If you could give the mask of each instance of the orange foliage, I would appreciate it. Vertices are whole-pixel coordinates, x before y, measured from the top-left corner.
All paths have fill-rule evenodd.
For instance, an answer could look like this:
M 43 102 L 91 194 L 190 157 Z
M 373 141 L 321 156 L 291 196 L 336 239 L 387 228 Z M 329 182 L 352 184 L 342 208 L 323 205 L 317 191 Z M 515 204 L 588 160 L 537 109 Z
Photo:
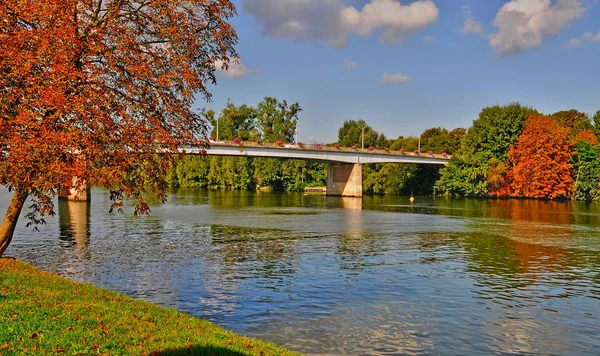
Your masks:
M 585 140 L 589 142 L 590 144 L 595 145 L 598 143 L 597 139 L 594 133 L 588 130 L 581 130 L 575 137 L 575 141 Z
M 515 146 L 510 149 L 509 155 L 512 165 L 510 170 L 511 174 L 513 195 L 534 198 L 548 198 L 552 199 L 568 197 L 572 191 L 573 181 L 571 176 L 572 166 L 568 163 L 571 153 L 569 135 L 569 130 L 562 127 L 555 121 L 545 116 L 531 115 L 525 123 L 524 128 Z
M 498 197 L 508 196 L 512 194 L 511 184 L 512 180 L 512 171 L 508 169 L 506 164 L 502 162 L 494 164 L 490 166 L 486 180 L 488 188 L 488 194 L 491 196 L 500 196 Z
M 40 212 L 53 213 L 51 198 L 59 190 L 68 190 L 73 185 L 72 176 L 94 185 L 109 187 L 114 190 L 113 197 L 133 196 L 137 202 L 136 211 L 148 210 L 140 199 L 144 187 L 150 187 L 159 194 L 166 188 L 165 173 L 173 166 L 179 147 L 206 137 L 204 122 L 191 108 L 196 94 L 209 99 L 206 84 L 216 82 L 215 71 L 237 58 L 233 47 L 238 40 L 233 29 L 226 21 L 236 13 L 231 1 L 178 0 L 135 1 L 131 0 L 53 0 L 35 1 L 5 0 L 0 7 L 0 89 L 0 184 L 34 196 L 41 206 L 34 207 Z

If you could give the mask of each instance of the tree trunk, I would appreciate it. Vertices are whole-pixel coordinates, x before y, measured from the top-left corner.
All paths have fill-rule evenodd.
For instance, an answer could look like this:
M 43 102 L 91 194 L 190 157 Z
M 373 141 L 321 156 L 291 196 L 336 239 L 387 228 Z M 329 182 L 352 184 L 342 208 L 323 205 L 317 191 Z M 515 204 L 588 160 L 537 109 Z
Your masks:
M 14 194 L 6 213 L 5 217 L 0 225 L 0 258 L 4 253 L 6 249 L 7 249 L 12 239 L 17 222 L 23 206 L 25 202 L 28 195 L 27 191 L 17 189 Z

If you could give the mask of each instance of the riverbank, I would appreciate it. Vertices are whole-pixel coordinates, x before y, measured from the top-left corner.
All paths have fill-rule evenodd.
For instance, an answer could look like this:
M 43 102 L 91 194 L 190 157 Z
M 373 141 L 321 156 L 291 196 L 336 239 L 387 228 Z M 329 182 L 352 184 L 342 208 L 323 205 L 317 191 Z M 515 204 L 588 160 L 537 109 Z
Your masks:
M 43 271 L 21 261 L 0 257 L 0 355 L 18 354 L 35 351 L 42 354 L 61 353 L 71 355 L 103 354 L 108 355 L 292 355 L 295 354 L 269 343 L 238 335 L 227 331 L 209 322 L 174 310 L 161 307 L 114 292 L 96 287 L 90 284 L 78 283 Z

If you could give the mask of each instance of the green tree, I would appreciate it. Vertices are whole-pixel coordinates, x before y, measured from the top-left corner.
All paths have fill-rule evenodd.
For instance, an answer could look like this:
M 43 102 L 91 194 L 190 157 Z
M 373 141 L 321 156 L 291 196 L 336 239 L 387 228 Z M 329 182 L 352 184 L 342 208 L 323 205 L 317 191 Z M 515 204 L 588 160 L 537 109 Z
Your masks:
M 462 143 L 463 138 L 466 136 L 467 130 L 464 128 L 456 128 L 449 132 L 449 139 L 448 144 L 446 148 L 446 153 L 450 154 L 454 154 L 459 151 L 460 148 Z
M 355 145 L 361 148 L 363 135 L 363 127 L 364 129 L 364 147 L 375 146 L 388 140 L 384 136 L 382 137 L 363 120 L 346 120 L 338 131 L 338 142 L 341 146 L 348 147 Z
M 407 195 L 412 193 L 416 195 L 429 195 L 433 193 L 433 186 L 438 176 L 439 169 L 434 166 L 426 165 L 398 164 L 387 163 L 385 164 L 368 164 L 363 166 L 363 190 L 366 194 L 381 195 Z
M 258 134 L 255 127 L 257 114 L 255 108 L 246 105 L 236 106 L 228 99 L 226 106 L 221 111 L 218 118 L 215 118 L 215 111 L 209 110 L 204 112 L 204 116 L 212 125 L 211 137 L 223 140 L 231 140 L 237 137 L 243 140 L 253 140 L 258 138 Z M 217 121 L 218 119 L 218 138 L 217 135 Z
M 598 147 L 593 144 L 597 143 L 595 137 L 591 139 L 582 138 L 577 140 L 574 146 L 574 151 L 570 161 L 574 169 L 575 173 L 573 189 L 573 197 L 577 200 L 583 200 L 590 201 L 600 199 L 600 163 Z
M 171 185 L 175 185 L 183 187 L 194 187 L 205 188 L 209 186 L 208 176 L 210 169 L 210 158 L 195 156 L 186 156 L 177 166 L 175 170 L 174 169 L 175 174 L 171 181 Z
M 382 133 L 379 133 L 379 134 L 375 143 L 373 146 L 379 149 L 389 148 L 389 141 L 386 136 Z
M 494 157 L 501 161 L 506 161 L 508 158 L 508 152 L 510 147 L 515 144 L 524 126 L 524 123 L 531 114 L 537 114 L 537 111 L 529 107 L 523 106 L 517 103 L 513 103 L 505 106 L 496 106 L 484 108 L 479 115 L 478 119 L 474 121 L 471 127 L 464 138 L 460 153 L 467 154 L 471 154 L 475 152 L 482 153 L 487 156 Z
M 592 116 L 591 120 L 593 124 L 593 128 L 592 130 L 596 136 L 596 137 L 600 137 L 600 110 L 599 110 Z
M 417 150 L 418 146 L 419 138 L 414 136 L 405 137 L 401 136 L 398 139 L 394 140 L 390 147 L 391 150 L 399 150 L 403 148 L 404 149 L 409 152 L 411 152 L 415 150 Z
M 295 142 L 295 135 L 298 118 L 298 115 L 302 110 L 298 103 L 289 105 L 285 100 L 281 101 L 272 97 L 266 97 L 258 105 L 256 110 L 257 126 L 261 134 L 263 140 L 267 142 L 274 142 L 280 140 L 287 143 L 291 143 Z
M 507 162 L 510 147 L 516 143 L 529 115 L 538 113 L 534 109 L 515 103 L 504 106 L 496 106 L 484 108 L 464 137 L 460 148 L 446 167 L 440 171 L 441 176 L 439 181 L 435 184 L 436 193 L 463 196 L 483 197 L 488 195 L 488 175 L 497 175 L 497 167 L 499 162 Z
M 436 194 L 444 194 L 468 197 L 484 197 L 488 196 L 487 179 L 489 167 L 485 162 L 480 155 L 475 154 L 471 155 L 454 155 L 447 166 L 440 171 L 440 179 L 435 183 L 434 187 Z
M 599 200 L 600 196 L 600 161 L 597 159 L 591 162 L 585 162 L 579 165 L 576 175 L 574 186 L 573 198 L 577 200 L 584 200 L 586 201 Z
M 583 130 L 594 130 L 590 119 L 586 113 L 580 112 L 574 109 L 569 110 L 557 112 L 551 115 L 551 118 L 559 123 L 562 127 L 567 128 L 570 132 L 571 136 L 574 136 L 578 133 Z
M 447 152 L 450 145 L 450 139 L 448 130 L 444 128 L 437 127 L 425 130 L 421 135 L 421 151 L 423 152 L 432 151 L 438 153 Z

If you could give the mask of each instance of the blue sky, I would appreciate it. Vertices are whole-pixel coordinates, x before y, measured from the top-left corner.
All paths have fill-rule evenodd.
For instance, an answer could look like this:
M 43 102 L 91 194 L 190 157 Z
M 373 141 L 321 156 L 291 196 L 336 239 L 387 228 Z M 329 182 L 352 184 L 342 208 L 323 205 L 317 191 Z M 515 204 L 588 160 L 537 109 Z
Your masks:
M 300 115 L 300 142 L 332 142 L 337 140 L 337 130 L 347 119 L 362 119 L 389 138 L 418 134 L 429 127 L 469 127 L 483 107 L 517 101 L 547 113 L 573 108 L 590 113 L 600 110 L 600 6 L 597 0 L 420 0 L 234 0 L 239 14 L 231 21 L 239 36 L 238 52 L 242 63 L 228 72 L 220 72 L 217 86 L 212 87 L 213 103 L 198 100 L 197 107 L 221 109 L 229 98 L 236 104 L 257 104 L 265 95 L 300 103 L 304 111 Z

